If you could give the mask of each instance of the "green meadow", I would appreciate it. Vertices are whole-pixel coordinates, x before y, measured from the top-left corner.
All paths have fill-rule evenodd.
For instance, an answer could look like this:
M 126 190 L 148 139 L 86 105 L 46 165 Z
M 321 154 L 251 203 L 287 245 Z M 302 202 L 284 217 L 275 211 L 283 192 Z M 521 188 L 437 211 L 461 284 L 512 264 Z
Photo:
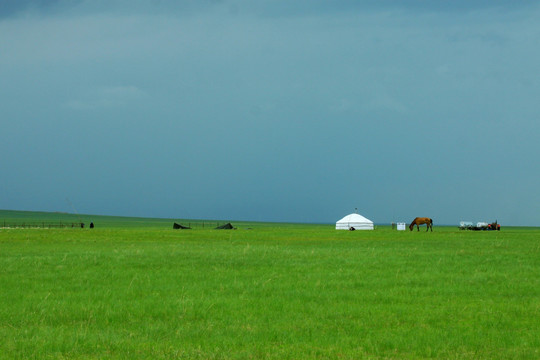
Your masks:
M 208 225 L 190 230 L 173 230 L 171 219 L 121 218 L 66 214 L 0 211 L 0 222 L 47 222 L 94 221 L 97 228 L 0 228 L 0 359 L 540 359 L 540 228 L 515 228 L 503 226 L 501 231 L 481 232 L 461 231 L 454 227 L 434 227 L 433 233 L 392 230 L 389 226 L 377 226 L 374 231 L 335 231 L 333 225 L 316 225 L 233 222 L 237 230 L 214 230 Z

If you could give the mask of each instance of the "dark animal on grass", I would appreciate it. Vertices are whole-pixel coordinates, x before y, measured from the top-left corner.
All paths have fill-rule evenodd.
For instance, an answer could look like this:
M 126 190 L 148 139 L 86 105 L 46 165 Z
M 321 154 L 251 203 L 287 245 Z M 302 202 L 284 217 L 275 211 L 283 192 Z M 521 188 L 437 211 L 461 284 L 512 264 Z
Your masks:
M 429 231 L 430 228 L 432 232 L 433 231 L 432 227 L 433 223 L 433 221 L 431 218 L 425 217 L 416 217 L 411 223 L 409 226 L 410 231 L 412 231 L 415 225 L 416 225 L 419 232 L 419 225 L 427 224 L 427 227 L 426 231 Z

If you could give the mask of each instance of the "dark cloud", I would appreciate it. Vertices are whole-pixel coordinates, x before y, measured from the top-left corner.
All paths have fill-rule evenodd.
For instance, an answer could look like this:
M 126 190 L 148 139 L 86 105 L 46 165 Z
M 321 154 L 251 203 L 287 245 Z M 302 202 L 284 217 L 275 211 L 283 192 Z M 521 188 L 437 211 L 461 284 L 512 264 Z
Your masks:
M 184 217 L 333 222 L 355 207 L 378 223 L 411 219 L 419 213 L 435 217 L 438 223 L 456 223 L 460 220 L 498 220 L 504 224 L 538 224 L 540 211 L 535 181 L 540 175 L 536 147 L 540 76 L 537 71 L 538 11 L 475 11 L 495 5 L 513 9 L 520 5 L 500 1 L 452 2 L 456 7 L 421 1 L 216 1 L 86 1 L 28 1 L 3 3 L 4 16 L 20 17 L 15 21 L 0 22 L 0 79 L 0 118 L 7 119 L 0 134 L 0 153 L 11 154 L 3 159 L 6 170 L 0 192 L 4 208 L 61 210 L 68 195 L 81 212 L 145 216 Z M 24 13 L 43 14 L 42 19 Z
M 94 12 L 135 13 L 169 13 L 184 14 L 207 10 L 217 6 L 224 8 L 231 13 L 248 13 L 263 16 L 298 16 L 318 14 L 329 14 L 337 12 L 358 12 L 378 10 L 382 11 L 391 10 L 443 12 L 459 13 L 494 8 L 501 8 L 508 11 L 538 4 L 533 0 L 512 1 L 504 0 L 484 0 L 470 1 L 466 0 L 444 1 L 409 0 L 339 0 L 335 1 L 319 0 L 304 0 L 290 1 L 286 0 L 268 1 L 226 0 L 183 0 L 179 1 L 167 0 L 134 0 L 130 1 L 122 0 L 99 1 L 90 0 L 4 0 L 0 2 L 0 18 L 4 18 L 29 13 L 44 15 L 49 15 L 70 13 L 75 14 L 86 14 Z
M 135 0 L 131 1 L 121 0 L 99 1 L 101 0 L 4 0 L 0 2 L 0 19 L 28 14 L 35 14 L 44 16 L 53 15 L 86 15 L 94 13 L 121 13 L 125 14 L 140 13 L 169 13 L 173 12 L 182 13 L 189 13 L 198 10 L 206 9 L 210 6 L 221 3 L 221 0 L 178 1 L 160 0 L 144 1 L 146 0 Z
M 74 0 L 68 2 L 64 0 L 4 0 L 0 2 L 0 18 L 5 18 L 19 15 L 30 12 L 44 14 L 50 14 L 76 6 L 82 2 L 82 0 Z

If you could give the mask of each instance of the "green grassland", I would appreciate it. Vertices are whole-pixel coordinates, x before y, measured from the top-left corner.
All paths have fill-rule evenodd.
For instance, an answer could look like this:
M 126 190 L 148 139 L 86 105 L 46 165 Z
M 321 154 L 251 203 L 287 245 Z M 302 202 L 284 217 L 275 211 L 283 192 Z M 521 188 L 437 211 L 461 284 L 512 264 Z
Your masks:
M 129 217 L 77 214 L 57 212 L 41 212 L 0 210 L 0 227 L 37 227 L 41 228 L 58 227 L 54 225 L 62 224 L 66 227 L 71 227 L 72 224 L 84 223 L 86 228 L 92 222 L 99 228 L 117 229 L 146 228 L 166 229 L 171 228 L 174 222 L 197 229 L 211 229 L 231 221 L 227 220 L 176 219 Z M 254 226 L 258 228 L 273 227 L 297 227 L 302 225 L 291 223 L 270 223 L 239 221 L 232 221 L 234 227 L 246 228 L 250 228 Z
M 540 228 L 504 228 L 500 231 L 480 232 L 459 231 L 456 227 L 434 227 L 434 232 L 399 232 L 380 225 L 373 231 L 335 231 L 332 225 L 281 224 L 233 222 L 238 230 L 172 230 L 172 220 L 83 216 L 85 222 L 95 221 L 96 229 L 0 229 L 0 359 L 535 359 L 540 358 Z M 0 211 L 0 218 L 53 221 L 76 215 Z

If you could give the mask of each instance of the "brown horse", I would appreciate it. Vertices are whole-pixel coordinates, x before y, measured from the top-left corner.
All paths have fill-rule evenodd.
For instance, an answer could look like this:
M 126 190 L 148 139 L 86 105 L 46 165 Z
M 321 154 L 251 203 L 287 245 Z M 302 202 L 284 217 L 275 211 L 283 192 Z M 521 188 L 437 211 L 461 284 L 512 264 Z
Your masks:
M 427 227 L 426 231 L 429 231 L 430 227 L 432 232 L 433 231 L 432 227 L 433 223 L 433 221 L 431 218 L 423 217 L 416 217 L 412 222 L 409 227 L 410 231 L 412 231 L 414 227 L 414 225 L 416 225 L 419 232 L 419 225 L 427 224 Z

